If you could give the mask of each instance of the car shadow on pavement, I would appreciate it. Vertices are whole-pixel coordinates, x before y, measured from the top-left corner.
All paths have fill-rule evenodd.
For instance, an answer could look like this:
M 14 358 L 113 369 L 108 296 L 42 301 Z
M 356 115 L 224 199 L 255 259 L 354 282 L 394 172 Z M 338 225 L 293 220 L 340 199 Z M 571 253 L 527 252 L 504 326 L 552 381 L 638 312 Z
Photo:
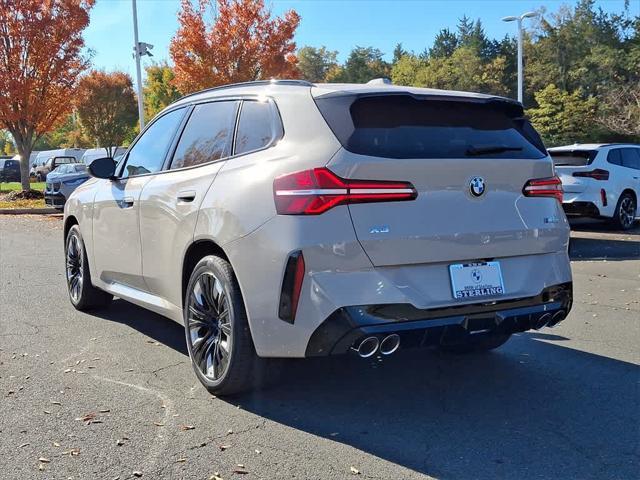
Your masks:
M 569 220 L 570 226 L 572 231 L 583 232 L 598 232 L 608 234 L 616 234 L 628 236 L 640 236 L 640 222 L 637 222 L 632 229 L 625 231 L 619 230 L 614 228 L 609 221 L 596 219 L 584 218 L 570 218 Z
M 639 418 L 637 385 L 640 368 L 633 364 L 567 348 L 553 342 L 563 338 L 541 333 L 515 335 L 505 346 L 495 352 L 462 356 L 447 355 L 434 350 L 401 351 L 381 362 L 348 357 L 307 360 L 291 363 L 276 386 L 246 395 L 231 402 L 260 416 L 334 442 L 339 442 L 409 469 L 443 479 L 548 478 L 631 478 L 637 476 Z M 356 454 L 344 462 L 355 462 Z
M 167 346 L 186 356 L 188 355 L 184 331 L 184 327 L 176 322 L 128 302 L 120 299 L 115 299 L 107 309 L 92 311 L 91 314 L 102 319 L 122 324 L 134 329 L 158 342 Z
M 623 260 L 640 259 L 640 241 L 630 241 L 616 240 L 601 238 L 571 238 L 569 252 L 571 260 L 575 261 L 598 260 L 606 260 L 610 261 Z
M 401 350 L 385 359 L 365 360 L 349 355 L 338 357 L 286 361 L 277 382 L 267 388 L 224 400 L 267 419 L 333 442 L 339 442 L 403 467 L 441 479 L 531 479 L 636 478 L 640 460 L 638 453 L 640 424 L 638 383 L 640 369 L 637 365 L 565 347 L 568 338 L 542 332 L 517 334 L 505 345 L 494 352 L 459 356 L 442 353 L 436 350 Z M 95 312 L 102 318 L 126 325 L 187 356 L 183 327 L 177 323 L 124 301 L 116 299 L 109 310 Z M 356 463 L 357 453 L 345 459 L 346 472 L 352 465 L 366 477 L 368 472 Z

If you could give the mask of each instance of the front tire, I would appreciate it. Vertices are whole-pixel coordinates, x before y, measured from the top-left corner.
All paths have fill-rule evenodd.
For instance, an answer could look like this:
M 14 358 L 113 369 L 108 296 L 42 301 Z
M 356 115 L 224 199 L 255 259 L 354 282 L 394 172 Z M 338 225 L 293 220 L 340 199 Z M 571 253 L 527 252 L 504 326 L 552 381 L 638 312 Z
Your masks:
M 223 258 L 212 255 L 201 259 L 192 272 L 185 295 L 183 314 L 187 347 L 194 371 L 199 380 L 213 395 L 231 395 L 252 388 L 259 361 L 252 340 L 241 292 L 231 265 Z
M 489 335 L 471 336 L 466 342 L 452 345 L 441 345 L 440 349 L 447 352 L 457 354 L 464 354 L 476 352 L 484 352 L 496 349 L 506 343 L 510 338 L 512 334 L 487 334 Z
M 65 271 L 70 301 L 77 310 L 83 311 L 107 307 L 112 300 L 113 296 L 97 288 L 92 285 L 88 261 L 80 229 L 78 225 L 73 225 L 67 234 L 65 245 L 65 250 L 66 266 Z
M 637 204 L 636 200 L 632 194 L 628 192 L 624 192 L 621 196 L 616 206 L 613 219 L 612 219 L 614 227 L 621 230 L 628 230 L 632 228 L 635 221 L 635 217 L 637 212 Z

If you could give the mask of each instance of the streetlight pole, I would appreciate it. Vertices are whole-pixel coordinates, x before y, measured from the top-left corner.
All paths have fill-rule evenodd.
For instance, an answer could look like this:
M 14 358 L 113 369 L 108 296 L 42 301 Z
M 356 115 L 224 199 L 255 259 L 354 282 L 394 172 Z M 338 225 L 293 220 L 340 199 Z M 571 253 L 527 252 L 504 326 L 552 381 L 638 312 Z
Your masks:
M 136 63 L 137 85 L 137 94 L 140 128 L 141 132 L 145 125 L 144 118 L 144 114 L 143 99 L 140 56 L 140 52 L 138 36 L 137 10 L 136 5 L 136 0 L 132 0 L 134 32 L 134 55 Z
M 517 51 L 517 67 L 518 83 L 517 90 L 518 100 L 521 104 L 523 101 L 523 33 L 522 22 L 525 18 L 529 18 L 537 16 L 537 13 L 533 12 L 528 12 L 518 16 L 510 16 L 502 18 L 502 21 L 508 22 L 517 21 L 518 32 Z

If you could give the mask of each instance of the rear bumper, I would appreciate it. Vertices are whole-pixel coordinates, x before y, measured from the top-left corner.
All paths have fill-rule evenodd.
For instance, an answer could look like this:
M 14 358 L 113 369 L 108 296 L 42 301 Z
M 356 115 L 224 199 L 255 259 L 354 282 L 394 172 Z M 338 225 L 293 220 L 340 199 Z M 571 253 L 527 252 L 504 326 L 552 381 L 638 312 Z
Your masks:
M 60 192 L 53 193 L 45 192 L 45 204 L 51 206 L 55 208 L 63 208 L 66 201 L 66 197 Z
M 431 345 L 461 343 L 474 334 L 493 333 L 513 333 L 555 325 L 566 317 L 572 307 L 572 282 L 562 284 L 546 288 L 538 296 L 478 304 L 432 309 L 418 309 L 408 304 L 368 305 L 344 307 L 336 310 L 313 332 L 306 349 L 306 357 L 342 354 L 348 352 L 350 348 L 367 336 L 397 333 L 401 338 L 402 347 L 419 347 Z
M 567 216 L 576 216 L 593 217 L 593 218 L 601 216 L 600 210 L 596 204 L 592 202 L 586 201 L 575 201 L 570 203 L 563 203 L 563 207 L 564 211 Z

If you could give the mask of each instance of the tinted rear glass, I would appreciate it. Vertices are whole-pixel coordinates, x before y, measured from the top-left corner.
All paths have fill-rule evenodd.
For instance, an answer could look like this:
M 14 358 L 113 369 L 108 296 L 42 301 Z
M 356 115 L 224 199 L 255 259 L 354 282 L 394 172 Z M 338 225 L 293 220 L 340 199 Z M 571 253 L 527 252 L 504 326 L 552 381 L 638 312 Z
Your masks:
M 572 151 L 563 151 L 549 152 L 556 166 L 585 166 L 591 163 L 597 154 L 597 151 L 593 150 L 574 150 Z
M 345 148 L 353 153 L 390 158 L 456 158 L 467 157 L 490 158 L 543 158 L 547 154 L 539 136 L 524 117 L 519 106 L 501 101 L 463 101 L 451 99 L 414 98 L 408 95 L 381 95 L 357 98 L 353 96 L 350 102 L 343 97 L 321 97 L 315 100 L 325 119 Z

